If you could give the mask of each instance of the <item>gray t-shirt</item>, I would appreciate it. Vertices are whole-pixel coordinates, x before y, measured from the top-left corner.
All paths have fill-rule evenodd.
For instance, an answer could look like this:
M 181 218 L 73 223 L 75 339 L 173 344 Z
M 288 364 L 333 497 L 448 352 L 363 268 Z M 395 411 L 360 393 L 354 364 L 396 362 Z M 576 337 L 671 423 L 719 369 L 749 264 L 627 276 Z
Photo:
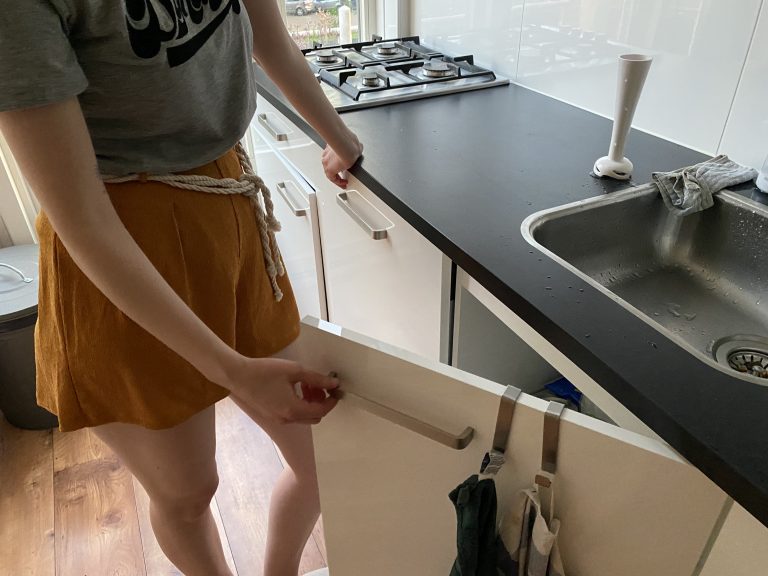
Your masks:
M 140 172 L 160 173 L 190 169 L 219 157 L 242 137 L 255 111 L 256 99 L 251 59 L 253 34 L 242 0 L 4 0 L 0 13 L 0 111 L 39 106 L 78 96 L 88 125 L 102 174 L 118 175 Z

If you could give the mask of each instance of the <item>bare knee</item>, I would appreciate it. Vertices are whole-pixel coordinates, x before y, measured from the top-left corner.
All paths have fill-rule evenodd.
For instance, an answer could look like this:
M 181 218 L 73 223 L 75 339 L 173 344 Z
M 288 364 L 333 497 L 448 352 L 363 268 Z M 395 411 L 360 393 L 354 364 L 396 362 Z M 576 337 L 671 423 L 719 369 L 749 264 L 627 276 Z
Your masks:
M 208 511 L 211 502 L 218 487 L 219 481 L 218 474 L 214 472 L 207 478 L 199 481 L 190 486 L 180 487 L 171 486 L 159 493 L 150 494 L 151 506 L 155 509 L 171 515 L 183 521 L 190 522 L 195 521 Z

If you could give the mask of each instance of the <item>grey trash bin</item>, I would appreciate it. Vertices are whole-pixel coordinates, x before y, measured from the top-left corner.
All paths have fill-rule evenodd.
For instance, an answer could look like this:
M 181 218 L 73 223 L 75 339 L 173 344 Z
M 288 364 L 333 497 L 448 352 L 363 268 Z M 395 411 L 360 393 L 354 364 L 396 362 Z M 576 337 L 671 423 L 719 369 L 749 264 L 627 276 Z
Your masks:
M 31 429 L 44 429 L 58 426 L 57 417 L 37 405 L 35 395 L 34 329 L 37 317 L 39 265 L 38 248 L 35 244 L 0 249 L 0 411 L 11 424 L 20 428 Z

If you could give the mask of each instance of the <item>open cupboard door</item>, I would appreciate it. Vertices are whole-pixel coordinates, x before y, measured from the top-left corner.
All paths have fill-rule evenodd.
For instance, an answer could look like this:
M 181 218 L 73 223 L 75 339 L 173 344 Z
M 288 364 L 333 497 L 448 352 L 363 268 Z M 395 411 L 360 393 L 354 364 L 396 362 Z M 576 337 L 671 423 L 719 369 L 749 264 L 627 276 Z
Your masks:
M 323 321 L 307 318 L 296 346 L 300 360 L 315 371 L 339 373 L 346 398 L 313 430 L 330 576 L 448 576 L 456 553 L 456 517 L 448 493 L 477 470 L 492 442 L 503 386 L 380 343 Z M 567 410 L 560 421 L 555 511 L 561 522 L 560 544 L 567 576 L 688 576 L 695 573 L 727 498 L 712 482 L 659 442 Z M 540 466 L 545 402 L 522 393 L 516 405 L 506 452 L 507 462 L 496 477 L 500 515 L 519 489 L 528 488 Z

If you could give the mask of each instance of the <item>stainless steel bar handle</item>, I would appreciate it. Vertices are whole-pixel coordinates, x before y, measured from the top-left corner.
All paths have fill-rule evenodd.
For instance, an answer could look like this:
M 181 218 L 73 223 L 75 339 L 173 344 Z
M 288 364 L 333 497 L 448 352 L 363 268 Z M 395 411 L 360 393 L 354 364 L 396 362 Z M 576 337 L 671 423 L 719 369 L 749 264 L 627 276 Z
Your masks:
M 266 113 L 258 113 L 258 119 L 259 123 L 263 126 L 276 141 L 288 141 L 288 134 L 283 132 L 279 132 L 269 121 L 268 117 Z
M 294 182 L 289 180 L 287 181 L 279 182 L 276 184 L 278 191 L 285 201 L 288 206 L 297 218 L 298 217 L 305 216 L 309 209 L 308 203 L 305 207 L 298 206 L 292 197 L 288 189 L 290 186 L 297 194 L 301 195 L 298 185 Z
M 334 398 L 342 399 L 356 407 L 439 443 L 455 450 L 462 450 L 470 444 L 474 436 L 474 429 L 470 427 L 465 428 L 460 434 L 456 435 L 415 418 L 378 403 L 349 392 L 334 390 L 331 394 Z
M 388 235 L 388 232 L 386 228 L 374 228 L 358 213 L 354 209 L 350 204 L 347 192 L 339 192 L 337 195 L 337 202 L 368 235 L 374 240 L 379 240 L 386 239 Z
M 9 264 L 0 263 L 0 267 L 6 268 L 11 270 L 19 275 L 20 279 L 25 283 L 29 283 L 33 282 L 33 278 L 28 277 L 19 269 Z

